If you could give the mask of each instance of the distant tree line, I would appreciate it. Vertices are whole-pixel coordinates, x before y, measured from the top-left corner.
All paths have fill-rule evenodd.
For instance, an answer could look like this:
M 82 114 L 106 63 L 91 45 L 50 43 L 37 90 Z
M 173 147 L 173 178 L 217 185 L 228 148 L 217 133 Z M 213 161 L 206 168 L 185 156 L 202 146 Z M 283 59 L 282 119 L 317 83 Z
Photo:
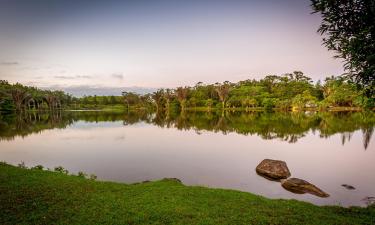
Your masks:
M 8 111 L 14 110 L 21 111 L 31 109 L 44 109 L 53 110 L 62 108 L 64 104 L 68 104 L 72 97 L 69 95 L 61 91 L 42 90 L 35 87 L 25 86 L 18 83 L 14 84 L 10 84 L 6 81 L 0 79 L 0 109 Z
M 208 111 L 216 109 L 222 110 L 226 109 L 259 110 L 282 110 L 286 111 L 293 110 L 301 111 L 310 109 L 317 110 L 324 110 L 334 107 L 367 108 L 372 110 L 375 106 L 375 97 L 364 94 L 365 90 L 341 76 L 337 77 L 332 76 L 325 79 L 324 84 L 319 81 L 314 84 L 311 78 L 298 71 L 279 76 L 275 75 L 269 75 L 259 80 L 251 79 L 233 83 L 226 81 L 222 83 L 206 84 L 199 82 L 194 87 L 178 87 L 174 89 L 160 89 L 152 93 L 143 95 L 132 92 L 123 92 L 121 96 L 85 96 L 77 98 L 61 91 L 55 91 L 43 90 L 33 87 L 24 86 L 20 84 L 10 84 L 6 81 L 0 81 L 0 110 L 63 109 L 99 109 L 116 106 L 126 110 L 141 109 L 160 111 L 178 110 L 182 111 L 196 109 Z
M 305 110 L 310 108 L 322 110 L 334 107 L 348 107 L 371 108 L 375 106 L 374 96 L 367 97 L 364 93 L 364 89 L 359 88 L 356 84 L 351 82 L 343 77 L 330 77 L 326 78 L 323 84 L 319 81 L 314 84 L 310 78 L 299 71 L 295 71 L 281 76 L 271 75 L 259 80 L 252 79 L 233 83 L 226 81 L 222 83 L 206 84 L 199 82 L 194 87 L 180 87 L 173 89 L 161 89 L 151 94 L 141 95 L 131 92 L 123 92 L 124 101 L 127 107 L 148 107 L 152 104 L 157 111 L 165 110 L 178 109 L 182 111 L 186 109 L 195 109 L 199 108 L 207 110 L 216 109 L 238 109 L 253 110 L 262 108 L 268 110 L 274 109 L 285 110 Z
M 123 105 L 123 96 L 85 96 L 78 98 L 62 91 L 43 90 L 35 87 L 26 86 L 18 83 L 12 84 L 4 80 L 0 80 L 0 111 L 14 111 L 37 110 L 50 110 L 73 109 L 94 109 L 103 106 Z

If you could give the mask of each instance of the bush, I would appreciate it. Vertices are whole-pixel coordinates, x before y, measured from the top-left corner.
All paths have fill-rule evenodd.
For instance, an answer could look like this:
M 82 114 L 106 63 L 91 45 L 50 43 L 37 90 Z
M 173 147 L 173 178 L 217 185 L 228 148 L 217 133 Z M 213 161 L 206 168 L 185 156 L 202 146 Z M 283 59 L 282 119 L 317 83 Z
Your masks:
M 265 98 L 264 100 L 263 98 L 262 104 L 266 111 L 272 111 L 272 110 L 275 106 L 277 102 L 278 101 L 274 98 Z
M 37 165 L 33 167 L 31 167 L 31 169 L 36 170 L 42 170 L 45 168 L 41 165 Z
M 84 178 L 88 175 L 84 173 L 85 172 L 79 171 L 77 176 L 80 177 Z
M 289 110 L 292 104 L 291 100 L 287 99 L 279 101 L 278 101 L 276 105 L 276 107 L 282 110 Z
M 24 162 L 23 161 L 17 165 L 19 166 L 17 167 L 25 169 L 28 167 L 26 167 Z
M 54 170 L 56 172 L 68 174 L 70 172 L 61 166 L 57 166 L 59 167 L 55 167 Z
M 97 178 L 98 177 L 94 174 L 90 174 L 90 175 L 89 179 L 92 180 L 96 180 Z

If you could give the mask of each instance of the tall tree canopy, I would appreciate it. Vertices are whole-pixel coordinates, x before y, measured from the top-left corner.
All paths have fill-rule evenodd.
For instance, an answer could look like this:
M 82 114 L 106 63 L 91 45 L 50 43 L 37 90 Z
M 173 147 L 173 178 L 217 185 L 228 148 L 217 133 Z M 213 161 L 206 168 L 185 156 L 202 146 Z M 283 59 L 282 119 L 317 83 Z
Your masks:
M 349 78 L 357 83 L 367 88 L 367 94 L 374 95 L 375 83 L 375 0 L 312 0 L 312 7 L 315 13 L 321 13 L 323 20 L 318 30 L 321 34 L 326 36 L 322 39 L 324 44 L 329 50 L 337 51 L 336 57 L 345 59 L 345 68 L 348 72 Z

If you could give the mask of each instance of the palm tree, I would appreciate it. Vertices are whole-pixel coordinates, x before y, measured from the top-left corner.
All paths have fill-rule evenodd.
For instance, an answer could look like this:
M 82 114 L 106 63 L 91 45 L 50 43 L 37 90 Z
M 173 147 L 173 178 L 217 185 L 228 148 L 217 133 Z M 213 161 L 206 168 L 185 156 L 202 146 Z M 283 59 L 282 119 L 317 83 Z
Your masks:
M 157 112 L 159 111 L 159 107 L 161 103 L 161 101 L 164 95 L 164 90 L 162 89 L 160 89 L 158 90 L 151 95 L 152 99 L 154 100 Z
M 28 94 L 26 90 L 22 90 L 22 89 L 17 88 L 15 89 L 10 90 L 10 94 L 9 95 L 11 96 L 14 103 L 17 111 L 21 111 L 25 103 L 31 96 L 32 95 Z
M 59 99 L 60 98 L 58 98 L 54 95 L 51 93 L 49 94 L 45 96 L 44 95 L 44 100 L 46 101 L 48 105 L 50 110 L 55 110 L 57 108 L 61 107 L 61 103 Z
M 127 108 L 128 112 L 129 110 L 130 104 L 129 103 L 128 94 L 130 93 L 123 91 L 122 94 L 124 103 L 126 104 Z
M 215 91 L 216 91 L 218 95 L 221 102 L 222 102 L 222 107 L 224 111 L 225 106 L 225 102 L 229 94 L 230 88 L 230 83 L 227 81 L 226 81 L 222 84 L 216 83 Z
M 166 107 L 165 107 L 168 112 L 170 108 L 170 101 L 173 97 L 174 96 L 172 90 L 170 89 L 166 89 L 166 91 L 164 93 L 164 97 L 166 101 Z

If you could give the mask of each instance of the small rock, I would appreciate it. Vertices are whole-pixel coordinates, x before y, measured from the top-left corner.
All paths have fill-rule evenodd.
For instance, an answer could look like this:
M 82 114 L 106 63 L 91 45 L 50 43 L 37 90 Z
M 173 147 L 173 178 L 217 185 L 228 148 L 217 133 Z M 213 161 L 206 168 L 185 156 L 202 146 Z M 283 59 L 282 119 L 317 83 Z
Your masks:
M 290 172 L 287 166 L 286 162 L 278 160 L 266 159 L 264 159 L 256 168 L 256 172 L 260 175 L 266 178 L 271 178 L 269 179 L 276 180 L 285 179 L 291 176 Z
M 329 197 L 329 194 L 328 194 L 320 189 L 314 185 L 304 180 L 297 178 L 289 178 L 291 179 L 283 180 L 281 184 L 283 186 L 282 187 L 291 192 L 299 194 L 309 193 L 316 196 L 321 197 Z
M 355 190 L 355 187 L 352 186 L 347 184 L 343 184 L 340 186 L 342 186 L 349 190 Z

